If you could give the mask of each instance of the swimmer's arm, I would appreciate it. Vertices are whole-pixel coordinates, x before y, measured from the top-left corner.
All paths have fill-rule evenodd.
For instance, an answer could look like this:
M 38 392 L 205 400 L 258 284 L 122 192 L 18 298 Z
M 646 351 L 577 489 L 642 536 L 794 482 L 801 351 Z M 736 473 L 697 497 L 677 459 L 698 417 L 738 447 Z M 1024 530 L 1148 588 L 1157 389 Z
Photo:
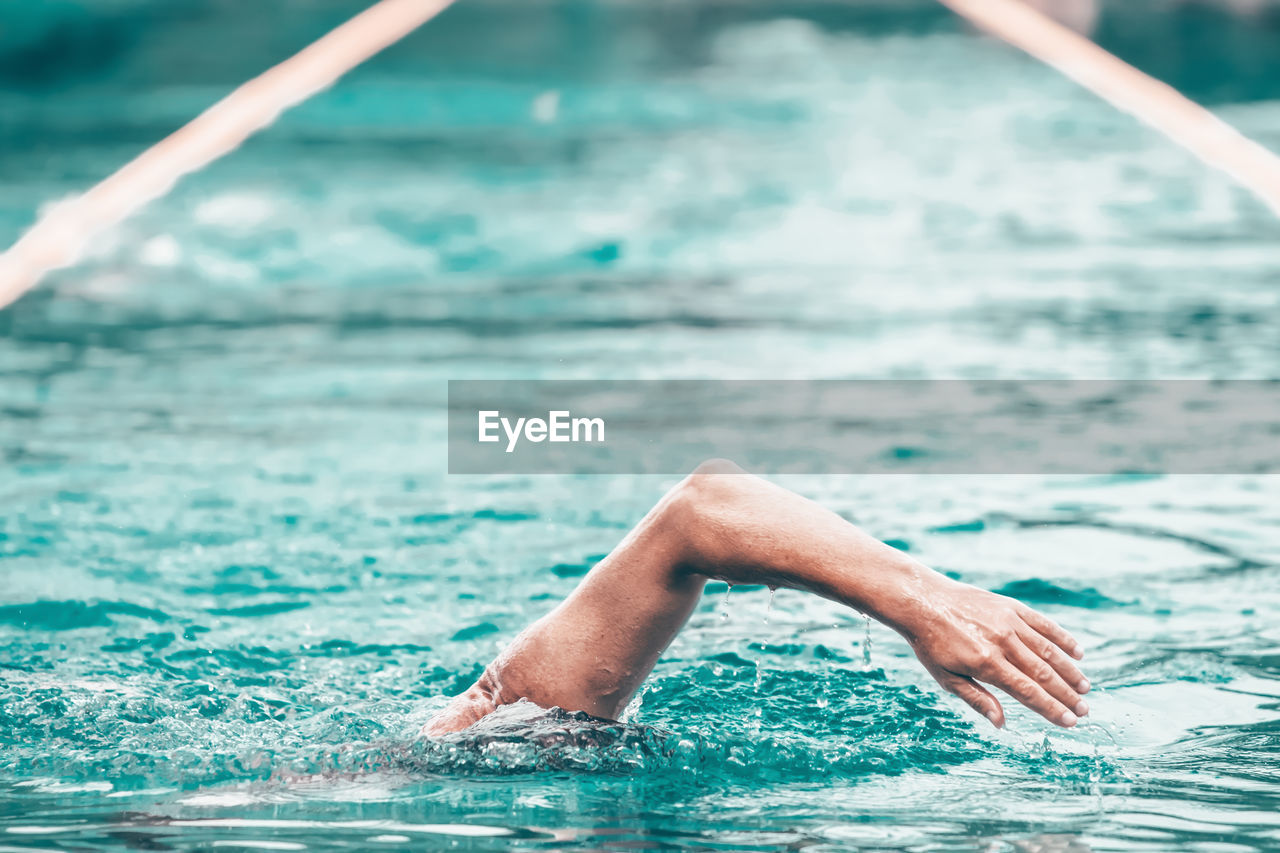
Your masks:
M 901 633 L 934 678 L 997 725 L 1004 725 L 1003 707 L 979 680 L 1000 688 L 1056 724 L 1069 726 L 1088 709 L 1081 698 L 1089 685 L 1070 658 L 1082 656 L 1078 642 L 1050 620 L 1015 600 L 947 579 L 812 502 L 724 462 L 707 463 L 671 490 L 557 608 L 525 630 L 491 663 L 478 682 L 432 719 L 423 732 L 434 735 L 460 730 L 500 706 L 525 698 L 544 707 L 557 706 L 613 719 L 618 716 L 698 602 L 707 579 L 803 589 L 865 612 Z

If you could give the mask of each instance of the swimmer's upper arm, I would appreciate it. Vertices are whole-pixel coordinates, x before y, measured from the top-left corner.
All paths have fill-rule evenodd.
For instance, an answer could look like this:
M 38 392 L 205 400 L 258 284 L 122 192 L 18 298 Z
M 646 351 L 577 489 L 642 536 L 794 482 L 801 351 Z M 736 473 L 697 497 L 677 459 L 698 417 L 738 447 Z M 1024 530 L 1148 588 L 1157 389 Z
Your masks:
M 457 698 L 427 726 L 426 733 L 437 734 L 460 729 L 474 721 L 476 712 L 525 698 L 544 707 L 556 706 L 616 719 L 700 599 L 705 577 L 682 568 L 688 562 L 687 533 L 694 520 L 690 510 L 697 497 L 686 478 L 666 495 L 607 557 L 595 566 L 564 601 L 518 635 L 487 668 L 478 684 Z

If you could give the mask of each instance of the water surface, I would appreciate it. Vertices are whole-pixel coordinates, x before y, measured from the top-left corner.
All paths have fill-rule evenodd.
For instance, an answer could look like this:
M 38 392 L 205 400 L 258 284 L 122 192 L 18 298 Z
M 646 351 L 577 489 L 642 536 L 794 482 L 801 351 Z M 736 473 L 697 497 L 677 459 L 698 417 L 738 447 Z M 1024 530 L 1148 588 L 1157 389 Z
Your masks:
M 783 479 L 938 568 L 1045 609 L 1083 639 L 1093 684 L 1091 723 L 1065 733 L 1014 707 L 1002 733 L 940 693 L 895 636 L 849 612 L 799 593 L 713 587 L 620 726 L 512 708 L 481 732 L 440 746 L 415 742 L 415 731 L 522 627 L 554 605 L 671 484 L 662 478 L 445 477 L 443 396 L 447 378 L 1273 377 L 1279 351 L 1276 225 L 1254 201 L 1159 138 L 1027 59 L 973 36 L 926 8 L 841 12 L 773 3 L 649 15 L 631 5 L 460 7 L 97 243 L 90 258 L 0 316 L 0 840 L 4 849 L 585 848 L 1229 851 L 1280 848 L 1280 493 L 1271 477 L 1056 478 L 860 477 Z M 30 16 L 0 99 L 0 236 L 15 237 L 36 208 L 101 176 L 232 86 L 341 18 L 347 5 L 280 6 L 278 27 L 247 27 L 248 10 L 120 3 L 91 14 L 71 4 Z M 1256 74 L 1225 62 L 1196 83 L 1222 114 L 1273 146 L 1280 144 L 1280 105 Z M 1274 30 L 1218 24 L 1203 36 L 1245 58 Z M 1117 50 L 1141 41 L 1114 15 L 1101 31 Z M 110 35 L 58 63 L 90 30 Z

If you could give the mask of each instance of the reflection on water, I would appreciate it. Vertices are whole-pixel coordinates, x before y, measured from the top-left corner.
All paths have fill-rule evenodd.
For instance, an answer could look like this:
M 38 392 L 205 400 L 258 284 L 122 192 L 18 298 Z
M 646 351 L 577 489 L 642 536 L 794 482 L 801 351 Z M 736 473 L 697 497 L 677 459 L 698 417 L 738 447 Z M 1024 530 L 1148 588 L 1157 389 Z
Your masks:
M 1272 377 L 1277 359 L 1276 226 L 1253 202 L 1140 128 L 1024 58 L 963 33 L 929 8 L 814 13 L 760 4 L 715 7 L 682 23 L 632 8 L 583 5 L 561 16 L 503 6 L 511 26 L 498 30 L 466 10 L 354 76 L 98 245 L 93 257 L 0 317 L 0 847 L 313 849 L 346 847 L 1051 850 L 1265 849 L 1280 843 L 1279 497 L 1268 477 L 796 477 L 782 480 L 948 573 L 1035 602 L 1086 642 L 1092 724 L 1060 733 L 1016 708 L 999 733 L 938 692 L 897 636 L 851 612 L 793 592 L 735 588 L 720 619 L 724 587 L 713 587 L 620 725 L 516 708 L 463 738 L 425 745 L 414 734 L 519 629 L 558 601 L 665 489 L 661 478 L 444 477 L 444 381 L 449 378 Z M 11 142 L 1 163 L 0 230 L 14 235 L 36 206 L 103 173 L 341 11 L 335 2 L 250 39 L 220 23 L 157 14 L 143 39 L 121 4 L 96 53 L 61 50 L 78 31 L 75 6 L 0 34 L 81 64 L 18 80 L 6 66 L 0 129 Z M 1233 120 L 1262 139 L 1277 139 L 1280 117 L 1263 84 L 1225 61 L 1202 81 Z M 1136 6 L 1104 9 L 1096 32 L 1108 41 Z M 139 84 L 172 65 L 163 92 Z M 1206 46 L 1226 44 L 1220 27 L 1202 29 Z M 211 56 L 207 43 L 245 44 Z

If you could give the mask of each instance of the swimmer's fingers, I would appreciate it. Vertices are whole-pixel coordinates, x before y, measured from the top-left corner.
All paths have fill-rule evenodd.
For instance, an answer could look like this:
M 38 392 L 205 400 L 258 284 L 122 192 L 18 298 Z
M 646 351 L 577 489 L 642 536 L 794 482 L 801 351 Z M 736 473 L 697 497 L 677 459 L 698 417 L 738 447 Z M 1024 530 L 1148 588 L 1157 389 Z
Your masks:
M 1016 667 L 1006 661 L 990 666 L 990 676 L 984 676 L 984 680 L 998 687 L 1032 710 L 1057 725 L 1068 728 L 1074 726 L 1078 720 L 1075 713 Z
M 1050 618 L 1029 607 L 1023 606 L 1018 609 L 1019 615 L 1026 624 L 1052 642 L 1076 660 L 1083 658 L 1083 649 L 1079 642 L 1069 633 Z
M 1007 661 L 1038 685 L 1041 689 L 1079 717 L 1088 714 L 1088 706 L 1074 687 L 1068 684 L 1050 662 L 1042 658 L 1032 649 L 1020 642 L 1011 642 L 1005 652 Z
M 998 701 L 991 693 L 969 677 L 945 671 L 939 674 L 935 672 L 935 677 L 943 688 L 960 698 L 976 711 L 984 716 L 997 728 L 1003 727 L 1005 721 L 1003 709 Z
M 1067 685 L 1071 686 L 1077 694 L 1086 694 L 1091 688 L 1090 683 L 1080 670 L 1060 648 L 1036 631 L 1019 629 L 1017 633 L 1019 638 L 1033 654 L 1050 665 Z

